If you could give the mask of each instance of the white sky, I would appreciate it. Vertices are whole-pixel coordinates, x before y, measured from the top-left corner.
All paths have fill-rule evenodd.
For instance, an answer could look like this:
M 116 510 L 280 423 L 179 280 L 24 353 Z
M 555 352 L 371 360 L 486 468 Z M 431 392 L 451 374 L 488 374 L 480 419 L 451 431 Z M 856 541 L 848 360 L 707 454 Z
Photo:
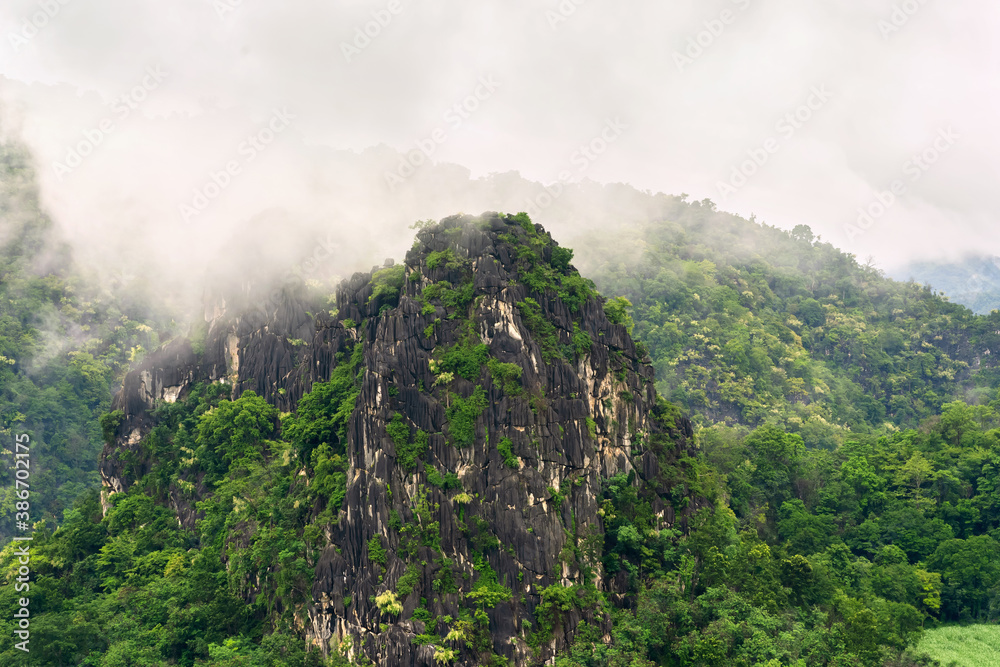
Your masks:
M 435 188 L 423 190 L 420 177 L 391 192 L 383 175 L 397 158 L 377 145 L 407 152 L 441 128 L 433 160 L 464 166 L 474 178 L 511 171 L 548 184 L 564 171 L 601 182 L 625 182 L 643 190 L 711 199 L 721 208 L 786 228 L 805 223 L 839 247 L 891 269 L 910 259 L 956 257 L 968 251 L 1000 254 L 994 221 L 998 207 L 1000 4 L 983 0 L 713 0 L 561 0 L 414 0 L 386 1 L 142 0 L 5 0 L 0 6 L 0 91 L 5 133 L 26 142 L 37 158 L 44 204 L 85 256 L 167 268 L 200 247 L 208 254 L 264 211 L 295 220 L 308 231 L 332 225 L 363 254 L 400 256 L 413 234 L 404 225 L 419 218 L 495 208 L 522 209 L 521 201 L 461 192 L 467 172 L 440 168 Z M 230 160 L 241 169 L 203 212 L 185 219 L 179 210 Z M 114 130 L 72 172 L 59 174 L 55 165 L 106 118 Z M 897 178 L 907 188 L 862 235 L 846 229 Z M 251 162 L 240 144 L 267 125 L 278 109 L 295 117 Z M 773 151 L 743 186 L 727 196 L 718 187 L 754 150 L 759 158 L 766 145 Z M 342 47 L 371 19 L 374 11 L 392 19 L 349 63 Z M 483 79 L 497 84 L 459 124 L 445 119 L 449 109 L 476 91 Z M 600 156 L 580 162 L 579 148 L 600 136 L 609 120 L 625 126 Z M 905 164 L 950 128 L 952 137 L 934 163 L 916 171 Z M 125 118 L 113 101 L 144 83 L 150 89 Z M 702 53 L 679 66 L 678 57 L 701 32 Z M 808 118 L 797 127 L 777 123 L 797 111 Z M 146 75 L 149 67 L 165 73 L 160 84 Z

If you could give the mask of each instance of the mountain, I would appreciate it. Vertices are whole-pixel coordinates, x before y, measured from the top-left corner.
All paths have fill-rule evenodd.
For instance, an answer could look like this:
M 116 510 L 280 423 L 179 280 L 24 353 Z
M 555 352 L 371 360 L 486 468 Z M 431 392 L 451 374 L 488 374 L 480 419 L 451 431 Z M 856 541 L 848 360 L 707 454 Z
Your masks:
M 640 281 L 634 297 L 603 298 L 573 266 L 574 254 L 523 215 L 456 216 L 421 226 L 407 257 L 344 280 L 333 298 L 308 280 L 276 289 L 248 277 L 238 288 L 210 289 L 202 322 L 134 363 L 99 422 L 105 440 L 99 466 L 104 491 L 83 493 L 58 526 L 41 521 L 32 532 L 31 665 L 428 665 L 690 666 L 719 664 L 912 666 L 934 664 L 911 650 L 924 628 L 940 621 L 996 621 L 1000 586 L 1000 507 L 995 498 L 995 471 L 1000 463 L 1000 401 L 975 405 L 952 399 L 913 428 L 845 428 L 845 441 L 821 442 L 789 416 L 695 423 L 657 394 L 655 368 L 672 349 L 651 333 L 657 297 L 701 328 L 690 333 L 728 345 L 726 331 L 747 329 L 745 357 L 757 360 L 758 335 L 801 346 L 800 362 L 835 373 L 872 338 L 865 330 L 892 325 L 957 359 L 985 341 L 993 323 L 910 285 L 900 287 L 797 230 L 790 234 L 726 216 L 699 202 L 682 222 L 653 225 L 635 247 L 664 237 L 693 255 L 675 259 L 668 244 L 635 262 L 626 236 L 614 245 L 633 263 L 596 276 Z M 0 606 L 17 609 L 18 552 L 12 544 L 0 552 Z M 954 391 L 972 381 L 989 390 L 989 366 L 985 363 L 961 376 L 914 375 Z M 728 256 L 698 240 L 726 233 L 750 240 Z M 809 320 L 799 342 L 776 325 L 797 329 L 786 308 Z M 855 338 L 825 327 L 846 314 L 853 318 Z M 9 645 L 0 654 L 2 664 L 25 664 L 28 657 Z M 875 319 L 880 298 L 902 306 L 883 320 Z M 807 407 L 839 410 L 818 391 Z M 795 282 L 794 266 L 818 269 Z M 4 617 L 0 632 L 14 633 L 15 619 Z M 648 349 L 628 333 L 641 330 L 648 336 Z M 805 307 L 804 289 L 819 303 Z
M 893 272 L 896 277 L 902 280 L 910 280 L 930 286 L 953 302 L 966 306 L 973 311 L 984 315 L 1000 308 L 1000 257 L 965 257 L 961 262 L 933 262 L 929 261 L 915 262 Z
M 624 325 L 608 319 L 600 298 L 569 263 L 573 255 L 525 217 L 486 214 L 480 218 L 454 217 L 421 231 L 405 262 L 355 276 L 337 291 L 335 314 L 309 318 L 305 301 L 290 293 L 261 308 L 239 309 L 231 300 L 207 325 L 204 341 L 179 340 L 155 352 L 128 374 L 112 406 L 112 436 L 101 458 L 105 510 L 114 512 L 121 496 L 137 486 L 152 492 L 206 542 L 216 541 L 228 570 L 262 545 L 274 520 L 232 499 L 224 533 L 205 528 L 213 512 L 201 508 L 228 483 L 237 481 L 246 456 L 266 466 L 278 452 L 256 437 L 236 456 L 231 435 L 179 462 L 162 451 L 182 444 L 182 432 L 163 427 L 156 406 L 189 400 L 200 385 L 222 382 L 232 406 L 259 396 L 281 410 L 299 410 L 281 423 L 280 434 L 291 446 L 284 452 L 302 463 L 287 493 L 306 503 L 297 530 L 315 536 L 311 604 L 267 590 L 259 573 L 239 586 L 250 603 L 270 595 L 271 614 L 289 613 L 324 654 L 347 644 L 349 656 L 366 656 L 377 664 L 432 665 L 446 657 L 483 665 L 493 659 L 523 665 L 568 647 L 582 621 L 609 632 L 611 616 L 597 605 L 598 593 L 622 605 L 628 590 L 627 570 L 605 574 L 596 546 L 606 539 L 600 501 L 606 479 L 628 479 L 648 501 L 655 529 L 684 531 L 693 512 L 706 505 L 688 460 L 694 453 L 690 423 L 655 395 L 651 367 L 642 360 Z M 277 426 L 257 420 L 260 433 L 277 438 Z M 174 459 L 168 482 L 161 470 Z
M 580 250 L 579 263 L 604 293 L 625 296 L 633 305 L 634 335 L 648 348 L 656 372 L 658 391 L 689 412 L 697 423 L 754 427 L 766 422 L 800 434 L 810 446 L 833 448 L 854 434 L 887 428 L 909 428 L 934 415 L 950 400 L 990 401 L 1000 386 L 996 351 L 1000 350 L 1000 313 L 985 317 L 937 297 L 929 288 L 895 281 L 816 237 L 805 224 L 787 231 L 717 211 L 711 202 L 674 202 L 661 219 L 644 224 L 611 225 L 600 234 L 581 236 L 573 241 Z

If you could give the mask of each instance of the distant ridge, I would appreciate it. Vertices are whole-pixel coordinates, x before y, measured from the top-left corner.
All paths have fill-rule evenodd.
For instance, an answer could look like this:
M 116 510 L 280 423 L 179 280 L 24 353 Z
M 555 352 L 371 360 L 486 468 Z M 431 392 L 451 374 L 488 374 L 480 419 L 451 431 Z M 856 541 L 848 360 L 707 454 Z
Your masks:
M 893 272 L 893 277 L 902 280 L 912 279 L 917 282 L 928 285 L 948 297 L 950 301 L 966 306 L 978 314 L 988 314 L 993 310 L 1000 309 L 1000 256 L 970 256 L 956 262 L 914 262 L 900 270 Z

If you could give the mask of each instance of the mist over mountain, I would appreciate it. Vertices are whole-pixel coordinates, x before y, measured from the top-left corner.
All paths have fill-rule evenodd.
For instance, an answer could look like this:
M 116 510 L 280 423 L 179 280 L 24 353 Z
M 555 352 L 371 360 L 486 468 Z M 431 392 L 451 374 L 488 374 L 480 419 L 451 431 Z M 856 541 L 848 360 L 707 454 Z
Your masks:
M 3 210 L 19 212 L 20 236 L 8 234 L 0 290 L 1 354 L 0 414 L 5 432 L 31 434 L 39 477 L 60 491 L 37 499 L 34 551 L 39 579 L 54 592 L 34 608 L 35 665 L 142 659 L 152 665 L 240 665 L 248 660 L 287 667 L 377 664 L 453 665 L 702 665 L 705 657 L 784 664 L 934 665 L 912 649 L 926 626 L 946 621 L 995 619 L 1000 520 L 989 482 L 1000 445 L 996 317 L 983 318 L 914 284 L 897 283 L 799 226 L 790 232 L 718 211 L 713 203 L 586 182 L 557 192 L 509 174 L 480 180 L 574 228 L 579 257 L 523 212 L 418 221 L 410 250 L 331 286 L 342 263 L 265 215 L 230 242 L 237 251 L 200 273 L 201 307 L 178 322 L 161 309 L 130 307 L 138 293 L 157 302 L 156 285 L 118 282 L 86 302 L 76 295 L 101 282 L 71 262 L 34 261 L 60 234 L 30 202 L 32 168 L 23 151 L 11 149 L 3 166 L 18 179 Z M 94 333 L 50 353 L 44 341 L 75 326 Z M 258 236 L 299 262 L 283 271 Z M 12 488 L 0 508 L 9 517 L 17 510 Z M 6 567 L 18 558 L 10 544 L 0 555 Z M 15 604 L 9 585 L 0 590 L 0 604 Z M 23 659 L 12 647 L 0 655 L 14 665 Z M 600 224 L 595 210 L 619 212 Z M 600 296 L 588 274 L 615 297 Z
M 997 195 L 989 174 L 995 173 L 996 102 L 987 83 L 997 79 L 991 39 L 1000 9 L 979 0 L 956 9 L 925 2 L 901 16 L 890 0 L 808 5 L 789 0 L 641 3 L 628 8 L 592 3 L 488 0 L 473 7 L 400 1 L 397 15 L 377 3 L 352 2 L 333 6 L 313 0 L 282 11 L 265 4 L 181 0 L 167 17 L 151 6 L 118 0 L 100 5 L 66 2 L 49 18 L 34 0 L 12 0 L 0 6 L 0 20 L 9 27 L 0 66 L 0 99 L 4 135 L 24 142 L 37 161 L 42 202 L 79 248 L 120 261 L 152 261 L 163 280 L 177 280 L 167 260 L 215 254 L 245 220 L 278 208 L 303 225 L 335 224 L 356 253 L 389 237 L 403 242 L 402 225 L 459 211 L 524 210 L 523 203 L 460 199 L 481 177 L 518 171 L 528 181 L 563 185 L 588 179 L 716 201 L 718 207 L 788 229 L 804 223 L 835 245 L 890 269 L 918 257 L 977 251 L 990 242 Z M 442 192 L 422 188 L 435 164 L 456 175 Z M 360 54 L 345 55 L 344 45 L 371 40 Z M 949 229 L 947 250 L 937 239 Z M 185 243 L 193 230 L 200 242 Z
M 996 233 L 1000 4 L 989 2 L 735 0 L 605 3 L 576 0 L 355 0 L 335 2 L 4 0 L 0 11 L 0 469 L 0 665 L 56 667 L 940 667 L 983 662 L 975 637 L 1000 646 L 1000 243 Z
M 900 280 L 911 280 L 930 286 L 953 302 L 961 304 L 980 314 L 987 314 L 996 309 L 1000 309 L 1000 256 L 983 256 L 969 255 L 958 261 L 950 262 L 925 261 L 912 263 L 892 271 L 892 275 Z

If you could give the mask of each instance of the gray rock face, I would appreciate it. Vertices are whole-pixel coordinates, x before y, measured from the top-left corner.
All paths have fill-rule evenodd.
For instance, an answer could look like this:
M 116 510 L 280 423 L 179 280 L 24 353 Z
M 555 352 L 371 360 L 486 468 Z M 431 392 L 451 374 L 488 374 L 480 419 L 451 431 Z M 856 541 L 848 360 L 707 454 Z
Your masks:
M 540 226 L 530 231 L 510 217 L 486 214 L 477 219 L 457 216 L 420 232 L 406 259 L 401 292 L 376 294 L 370 274 L 357 274 L 337 290 L 337 318 L 309 319 L 300 300 L 291 292 L 264 313 L 230 308 L 210 322 L 203 353 L 197 356 L 187 340 L 164 346 L 129 374 L 113 406 L 125 414 L 115 445 L 106 447 L 100 468 L 109 493 L 128 487 L 119 459 L 152 427 L 151 408 L 199 380 L 230 381 L 234 397 L 251 388 L 283 410 L 290 410 L 315 381 L 328 379 L 337 354 L 356 339 L 364 344 L 362 388 L 349 424 L 347 494 L 336 523 L 324 529 L 330 541 L 316 567 L 311 606 L 304 611 L 306 639 L 326 651 L 336 647 L 380 665 L 431 666 L 447 659 L 458 665 L 490 664 L 494 655 L 518 665 L 542 663 L 570 642 L 581 620 L 609 632 L 609 618 L 594 606 L 574 605 L 547 618 L 548 632 L 539 633 L 538 607 L 550 585 L 602 591 L 613 604 L 627 605 L 625 575 L 604 577 L 601 560 L 604 530 L 601 505 L 603 479 L 619 473 L 632 473 L 636 483 L 658 494 L 653 508 L 662 527 L 684 528 L 686 518 L 706 501 L 686 496 L 682 511 L 659 499 L 674 487 L 670 470 L 693 445 L 691 425 L 657 403 L 651 367 L 641 359 L 625 327 L 607 320 L 599 296 L 580 301 L 575 311 L 553 291 L 528 288 L 519 270 L 518 251 L 533 242 L 543 262 L 551 262 L 553 245 Z M 442 353 L 455 345 L 487 345 L 490 360 L 519 367 L 520 380 L 504 383 L 485 363 L 466 377 L 441 371 Z M 412 470 L 401 464 L 400 440 L 386 433 L 394 419 L 409 431 L 409 442 L 426 433 L 428 444 Z M 471 437 L 458 438 L 456 404 L 473 405 L 480 395 L 482 410 L 472 410 Z M 457 307 L 429 294 L 445 280 L 451 287 L 472 286 Z M 537 318 L 527 322 L 523 303 L 530 297 L 551 329 L 539 334 Z M 368 545 L 375 538 L 386 551 L 384 566 L 371 560 Z M 483 599 L 483 584 L 495 576 L 494 598 Z M 574 345 L 574 336 L 589 335 L 590 347 Z M 436 630 L 418 618 L 437 617 Z M 455 473 L 451 483 L 440 484 L 446 473 Z
M 121 411 L 123 418 L 117 430 L 114 444 L 103 447 L 99 467 L 105 492 L 103 502 L 107 510 L 107 494 L 126 490 L 135 480 L 123 461 L 136 458 L 139 443 L 155 425 L 152 414 L 158 403 L 175 401 L 184 397 L 195 382 L 224 382 L 232 385 L 233 399 L 248 390 L 253 390 L 281 409 L 290 410 L 311 384 L 313 379 L 329 373 L 331 365 L 305 364 L 312 349 L 298 341 L 312 341 L 321 322 L 309 317 L 301 291 L 289 288 L 266 294 L 247 286 L 229 305 L 220 298 L 206 313 L 204 322 L 189 338 L 175 339 L 151 353 L 125 377 L 122 387 L 112 401 L 111 409 Z M 140 476 L 149 470 L 140 459 L 133 473 Z M 193 522 L 193 514 L 185 524 Z

